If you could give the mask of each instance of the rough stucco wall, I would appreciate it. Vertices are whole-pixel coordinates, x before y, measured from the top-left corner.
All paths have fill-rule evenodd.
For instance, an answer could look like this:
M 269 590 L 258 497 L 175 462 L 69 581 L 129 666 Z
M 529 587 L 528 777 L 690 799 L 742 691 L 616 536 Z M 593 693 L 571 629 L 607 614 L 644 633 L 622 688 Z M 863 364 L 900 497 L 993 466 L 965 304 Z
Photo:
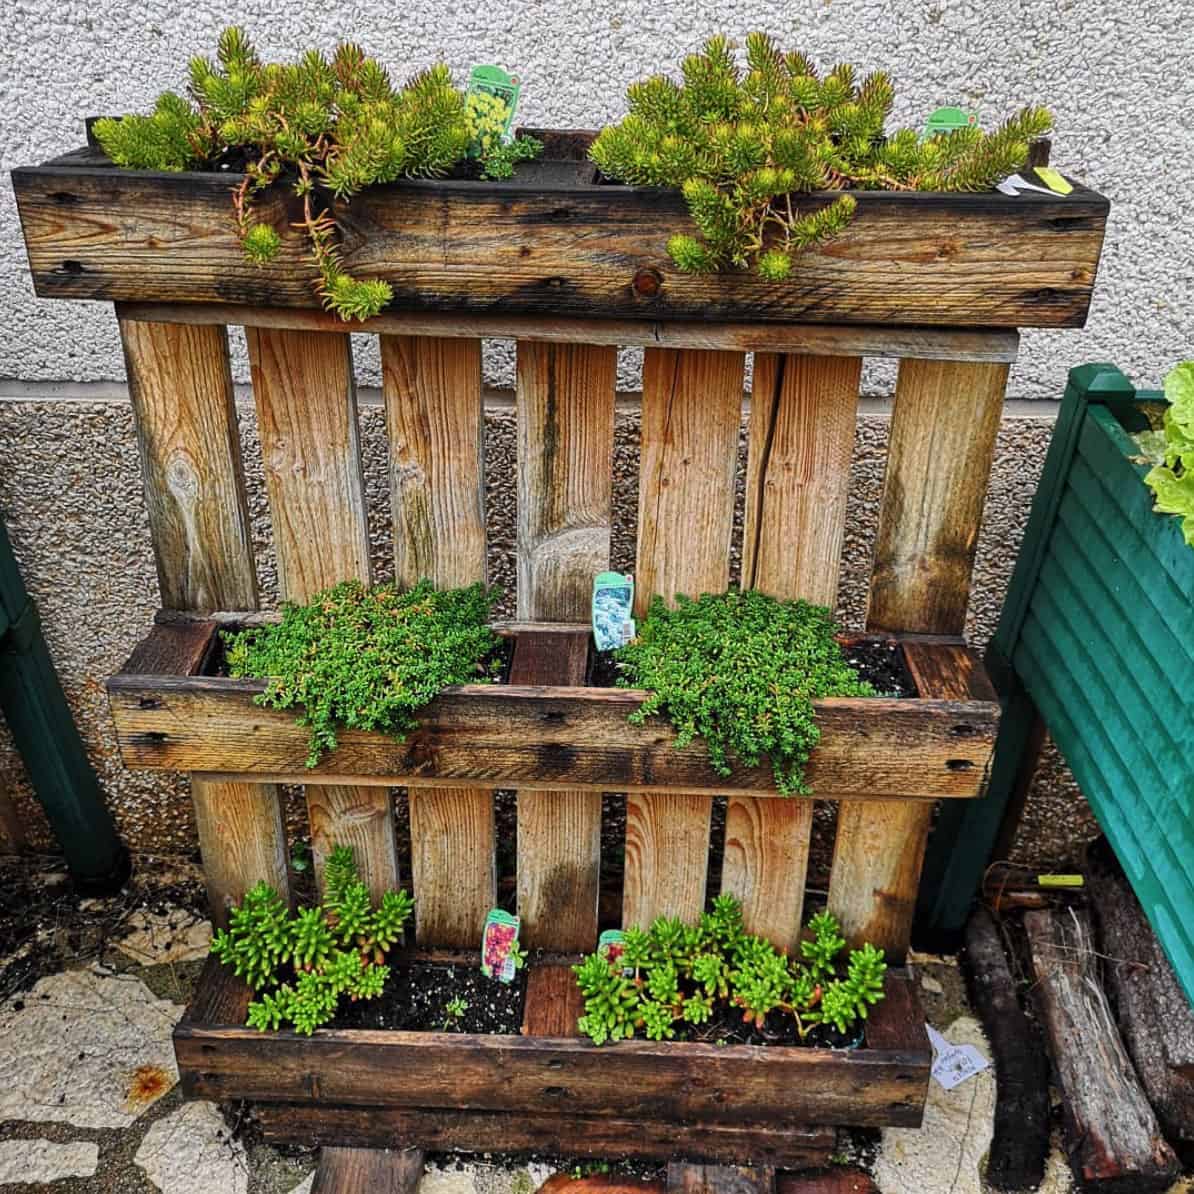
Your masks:
M 185 779 L 169 774 L 125 770 L 117 755 L 102 685 L 148 628 L 157 604 L 157 587 L 130 408 L 127 402 L 29 402 L 0 402 L 0 502 L 28 588 L 40 607 L 48 643 L 121 833 L 135 850 L 193 850 L 194 829 Z M 1020 416 L 1004 420 L 977 558 L 968 633 L 973 642 L 984 643 L 993 630 L 1043 459 L 1051 424 L 1047 418 Z M 882 486 L 888 418 L 867 414 L 860 419 L 849 499 L 838 616 L 846 627 L 862 628 L 867 579 Z M 506 590 L 511 614 L 514 583 L 514 418 L 510 409 L 489 412 L 486 446 L 491 580 Z M 1053 767 L 1030 803 L 1019 853 L 1054 863 L 1067 862 L 1092 830 L 1086 807 Z M 361 409 L 362 447 L 376 578 L 392 578 L 386 441 L 382 408 L 370 405 Z M 614 471 L 613 567 L 633 569 L 637 503 L 638 449 L 637 410 L 618 415 Z M 276 602 L 275 566 L 252 406 L 239 407 L 256 557 L 265 603 Z M 8 736 L 0 722 L 0 777 L 14 795 L 35 845 L 51 842 Z M 291 800 L 292 826 L 301 833 L 302 802 Z M 741 537 L 741 468 L 734 562 Z
M 1188 351 L 1193 301 L 1189 264 L 1194 258 L 1194 222 L 1180 180 L 1194 171 L 1194 76 L 1188 68 L 1189 0 L 1022 0 L 994 5 L 948 0 L 774 0 L 663 5 L 640 0 L 602 0 L 579 7 L 526 0 L 499 0 L 483 5 L 365 0 L 351 6 L 314 0 L 242 0 L 233 8 L 205 0 L 111 0 L 100 7 L 73 0 L 19 0 L 7 10 L 0 73 L 0 283 L 6 336 L 0 342 L 0 377 L 91 380 L 121 378 L 123 371 L 114 323 L 100 305 L 37 301 L 31 296 L 7 170 L 36 162 L 80 144 L 84 115 L 146 108 L 161 89 L 182 87 L 189 56 L 212 51 L 218 30 L 233 11 L 267 56 L 292 56 L 311 43 L 329 48 L 342 36 L 357 39 L 401 78 L 441 57 L 462 81 L 473 63 L 490 60 L 518 70 L 525 81 L 522 120 L 561 127 L 593 127 L 621 115 L 626 84 L 660 69 L 671 70 L 710 33 L 766 29 L 828 63 L 848 58 L 864 69 L 889 68 L 898 86 L 896 121 L 919 123 L 936 104 L 956 101 L 974 105 L 989 125 L 1023 102 L 1046 102 L 1057 115 L 1054 162 L 1110 196 L 1113 207 L 1091 318 L 1084 332 L 1029 332 L 1009 389 L 1012 397 L 1056 397 L 1069 364 L 1109 359 L 1143 383 L 1155 384 L 1168 366 Z M 376 377 L 376 350 L 362 352 L 363 378 Z

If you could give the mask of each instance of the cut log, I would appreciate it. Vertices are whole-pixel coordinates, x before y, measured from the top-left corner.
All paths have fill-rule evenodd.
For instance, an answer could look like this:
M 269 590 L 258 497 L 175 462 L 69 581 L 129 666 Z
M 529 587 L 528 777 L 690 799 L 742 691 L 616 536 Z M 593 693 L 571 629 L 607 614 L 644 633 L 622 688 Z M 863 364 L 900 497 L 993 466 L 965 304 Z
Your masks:
M 1021 1009 L 997 924 L 984 906 L 977 907 L 967 926 L 965 965 L 971 997 L 992 1047 L 997 1079 L 993 1137 L 988 1158 L 986 1177 L 991 1186 L 1004 1190 L 1036 1188 L 1043 1179 L 1049 1140 L 1048 1068 L 1039 1033 Z
M 1165 1190 L 1175 1180 L 1179 1168 L 1177 1158 L 1165 1139 L 1122 1042 L 1096 972 L 1094 938 L 1088 913 L 1071 908 L 1062 910 L 1034 910 L 1023 917 L 1037 979 L 1034 994 L 1063 1101 L 1066 1151 L 1076 1180 L 1086 1189 L 1143 1194 Z
M 1165 1133 L 1171 1140 L 1194 1143 L 1194 1013 L 1131 887 L 1105 839 L 1100 839 L 1088 852 L 1087 878 L 1103 954 L 1107 987 L 1114 1002 L 1122 1037 Z
M 421 1150 L 374 1149 L 347 1147 L 324 1147 L 312 1187 L 312 1194 L 413 1194 L 423 1174 L 424 1155 Z

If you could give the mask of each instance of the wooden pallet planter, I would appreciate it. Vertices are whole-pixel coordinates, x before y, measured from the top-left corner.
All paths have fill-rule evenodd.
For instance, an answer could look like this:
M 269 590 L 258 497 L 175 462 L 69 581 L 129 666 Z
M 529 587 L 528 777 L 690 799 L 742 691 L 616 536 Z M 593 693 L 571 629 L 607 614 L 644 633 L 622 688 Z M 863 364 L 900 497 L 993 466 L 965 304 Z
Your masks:
M 629 1041 L 599 1049 L 575 1038 L 577 987 L 558 961 L 595 947 L 601 867 L 601 792 L 627 792 L 622 923 L 698 914 L 706 899 L 713 794 L 727 797 L 721 889 L 741 899 L 747 928 L 792 949 L 803 921 L 813 801 L 777 798 L 768 769 L 713 775 L 702 743 L 677 751 L 667 724 L 628 725 L 637 694 L 584 685 L 591 577 L 609 565 L 617 348 L 644 347 L 636 560 L 637 617 L 653 596 L 725 590 L 738 549 L 743 587 L 835 605 L 863 356 L 900 361 L 865 632 L 898 640 L 919 692 L 910 700 L 823 701 L 809 778 L 817 794 L 840 805 L 828 901 L 850 941 L 872 940 L 902 962 L 935 801 L 981 796 L 999 712 L 981 664 L 962 642 L 972 563 L 1006 382 L 1021 326 L 1066 326 L 1085 320 L 1108 204 L 1080 186 L 1069 198 L 863 194 L 848 234 L 801 259 L 789 282 L 678 275 L 665 254 L 666 236 L 688 224 L 677 195 L 601 185 L 585 162 L 586 135 L 549 134 L 545 159 L 508 185 L 445 180 L 372 188 L 342 212 L 345 268 L 392 283 L 396 301 L 380 317 L 349 327 L 316 307 L 304 248 L 280 196 L 258 209 L 286 235 L 279 261 L 263 270 L 243 264 L 228 208 L 233 176 L 129 174 L 88 149 L 13 175 L 36 289 L 41 296 L 115 300 L 128 366 L 164 612 L 108 691 L 122 751 L 129 766 L 189 770 L 214 919 L 258 880 L 289 890 L 278 783 L 305 783 L 317 876 L 331 844 L 351 844 L 374 892 L 408 881 L 416 896 L 416 946 L 475 949 L 485 912 L 496 902 L 494 787 L 517 788 L 517 902 L 524 942 L 548 960 L 531 971 L 522 1038 L 319 1030 L 311 1039 L 243 1028 L 247 992 L 212 964 L 175 1039 L 188 1094 L 249 1100 L 267 1137 L 357 1146 L 586 1153 L 801 1165 L 828 1159 L 834 1123 L 916 1125 L 924 1109 L 930 1054 L 913 982 L 897 968 L 856 1052 Z M 485 579 L 487 533 L 481 337 L 517 341 L 517 628 L 509 683 L 444 691 L 406 742 L 345 732 L 338 751 L 308 772 L 305 731 L 252 701 L 261 685 L 209 674 L 219 611 L 256 611 L 258 590 L 228 354 L 227 325 L 245 326 L 281 596 L 299 601 L 344 578 L 372 579 L 349 331 L 380 337 L 397 582 L 457 586 Z M 408 788 L 413 873 L 398 876 L 389 785 Z M 742 531 L 734 530 L 746 353 L 754 353 Z
M 915 983 L 903 970 L 889 972 L 885 999 L 873 1012 L 864 1046 L 854 1050 L 633 1041 L 599 1049 L 574 1035 L 581 998 L 566 962 L 535 965 L 529 974 L 523 1036 L 321 1029 L 308 1038 L 291 1033 L 262 1034 L 243 1025 L 250 991 L 213 961 L 206 968 L 195 999 L 173 1036 L 186 1095 L 211 1100 L 248 1099 L 268 1133 L 312 1140 L 369 1147 L 406 1146 L 504 1151 L 535 1150 L 590 1156 L 687 1156 L 695 1159 L 764 1161 L 794 1167 L 824 1159 L 836 1123 L 920 1125 L 932 1055 L 926 1047 Z
M 569 668 L 586 656 L 588 634 L 528 629 L 515 634 L 512 670 L 515 679 L 534 658 L 540 682 L 449 687 L 419 715 L 420 727 L 401 743 L 379 733 L 341 731 L 338 748 L 313 769 L 306 768 L 308 733 L 289 711 L 265 709 L 254 703 L 265 683 L 202 674 L 218 633 L 216 622 L 155 626 L 122 670 L 107 682 L 122 757 L 127 767 L 214 773 L 224 780 L 283 782 L 340 782 L 433 787 L 480 783 L 501 787 L 632 792 L 672 788 L 690 793 L 778 797 L 770 767 L 735 767 L 728 778 L 713 773 L 702 741 L 677 751 L 671 726 L 660 717 L 639 728 L 626 720 L 647 695 L 641 691 L 569 684 Z M 900 649 L 919 692 L 916 699 L 834 699 L 818 702 L 817 719 L 823 737 L 806 770 L 818 798 L 841 798 L 862 791 L 872 800 L 970 798 L 982 793 L 998 720 L 998 704 L 978 656 L 959 641 L 912 637 Z M 961 690 L 963 700 L 946 695 Z
M 346 271 L 391 282 L 395 309 L 561 316 L 993 327 L 1083 326 L 1088 312 L 1109 206 L 1105 198 L 1079 184 L 1070 196 L 857 192 L 858 212 L 845 236 L 803 255 L 791 278 L 771 285 L 748 275 L 685 275 L 675 268 L 665 248 L 672 232 L 694 231 L 679 193 L 602 184 L 585 157 L 593 133 L 534 129 L 547 143 L 545 159 L 522 166 L 511 181 L 419 180 L 369 188 L 337 208 Z M 230 215 L 230 192 L 241 176 L 227 173 L 161 173 L 119 170 L 94 146 L 12 174 L 36 292 L 43 297 L 317 308 L 305 243 L 293 227 L 295 198 L 279 187 L 256 202 L 257 217 L 284 237 L 278 260 L 263 268 L 245 262 Z M 836 192 L 802 197 L 802 208 L 831 201 Z

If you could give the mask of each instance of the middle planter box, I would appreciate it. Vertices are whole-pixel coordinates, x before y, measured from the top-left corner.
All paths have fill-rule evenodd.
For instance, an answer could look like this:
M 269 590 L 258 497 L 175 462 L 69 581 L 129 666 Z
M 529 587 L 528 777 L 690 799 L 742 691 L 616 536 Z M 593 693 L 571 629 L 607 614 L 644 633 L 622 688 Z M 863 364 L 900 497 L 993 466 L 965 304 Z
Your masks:
M 690 793 L 781 797 L 769 766 L 733 766 L 728 777 L 715 773 L 700 739 L 677 750 L 672 726 L 660 717 L 635 727 L 627 719 L 646 696 L 640 690 L 561 683 L 468 684 L 445 689 L 419 716 L 419 728 L 402 742 L 378 732 L 340 731 L 338 748 L 313 768 L 306 767 L 308 731 L 296 723 L 295 711 L 263 708 L 256 702 L 266 683 L 218 675 L 220 624 L 203 621 L 156 624 L 107 687 L 122 757 L 129 768 L 188 771 L 260 781 L 372 784 L 387 786 L 477 786 L 629 792 L 674 789 Z M 917 693 L 912 698 L 835 698 L 816 702 L 821 739 L 805 771 L 813 794 L 820 799 L 908 799 L 971 798 L 982 794 L 998 725 L 999 703 L 979 657 L 958 639 L 915 637 L 894 640 Z M 511 675 L 570 679 L 583 673 L 589 638 L 581 630 L 526 626 L 514 629 Z

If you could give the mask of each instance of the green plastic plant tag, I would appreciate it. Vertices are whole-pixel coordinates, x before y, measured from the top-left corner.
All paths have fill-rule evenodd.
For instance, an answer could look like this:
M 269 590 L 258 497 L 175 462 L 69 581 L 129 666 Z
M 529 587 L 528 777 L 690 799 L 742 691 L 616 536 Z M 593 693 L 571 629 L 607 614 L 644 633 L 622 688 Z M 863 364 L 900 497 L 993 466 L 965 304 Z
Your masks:
M 938 107 L 929 117 L 921 139 L 925 140 L 934 136 L 972 127 L 978 127 L 977 113 L 972 110 L 951 106 Z
M 517 970 L 516 951 L 521 919 L 495 907 L 487 914 L 483 931 L 481 968 L 484 976 L 508 983 L 512 981 Z
M 477 65 L 470 74 L 466 97 L 471 109 L 484 110 L 483 115 L 493 121 L 492 131 L 503 143 L 509 143 L 512 138 L 511 130 L 521 91 L 521 84 L 518 76 L 509 74 L 497 66 L 489 65 Z M 500 104 L 494 103 L 495 98 Z
M 591 621 L 596 649 L 600 651 L 609 651 L 625 645 L 635 637 L 636 629 L 632 614 L 634 598 L 634 586 L 633 577 L 615 572 L 601 572 L 594 579 L 591 612 Z

